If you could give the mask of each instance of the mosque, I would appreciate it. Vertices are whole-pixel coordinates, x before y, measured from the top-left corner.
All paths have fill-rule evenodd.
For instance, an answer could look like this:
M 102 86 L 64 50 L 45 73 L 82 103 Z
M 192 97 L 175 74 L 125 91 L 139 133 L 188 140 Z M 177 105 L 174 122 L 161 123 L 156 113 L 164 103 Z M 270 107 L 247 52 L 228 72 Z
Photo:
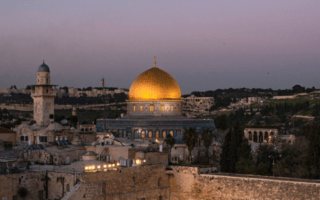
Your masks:
M 183 143 L 182 140 L 183 132 L 190 127 L 194 128 L 199 132 L 207 128 L 211 129 L 214 134 L 215 127 L 214 120 L 190 119 L 182 115 L 182 106 L 181 91 L 179 86 L 175 79 L 170 74 L 156 66 L 156 58 L 155 58 L 153 67 L 143 72 L 135 79 L 130 88 L 129 93 L 129 98 L 127 101 L 127 115 L 118 119 L 97 119 L 96 130 L 98 135 L 102 135 L 110 133 L 116 133 L 117 137 L 136 139 L 146 139 L 163 140 L 167 134 L 171 134 L 175 138 L 177 143 Z

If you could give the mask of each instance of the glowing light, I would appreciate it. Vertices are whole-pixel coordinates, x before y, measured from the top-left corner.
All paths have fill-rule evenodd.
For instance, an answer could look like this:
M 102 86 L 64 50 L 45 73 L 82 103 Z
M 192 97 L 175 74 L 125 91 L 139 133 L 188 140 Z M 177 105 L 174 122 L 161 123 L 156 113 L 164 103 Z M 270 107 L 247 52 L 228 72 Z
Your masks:
M 111 164 L 109 164 L 108 167 L 111 167 Z
M 146 160 L 143 160 L 143 162 L 146 162 Z
M 88 167 L 85 167 L 85 170 L 88 170 Z
M 131 86 L 129 92 L 129 101 L 144 101 L 153 100 L 151 101 L 158 100 L 181 100 L 181 91 L 179 86 L 175 79 L 169 74 L 163 70 L 155 67 L 141 73 L 134 81 Z
M 112 164 L 113 167 L 115 167 L 115 164 Z
M 136 161 L 136 164 L 141 164 L 141 162 L 138 158 Z
M 96 167 L 99 169 L 102 167 L 100 165 Z
M 95 169 L 95 166 L 92 166 L 92 169 Z
M 108 166 L 106 165 L 102 166 L 105 168 Z
M 120 166 L 120 163 L 117 163 L 117 166 Z

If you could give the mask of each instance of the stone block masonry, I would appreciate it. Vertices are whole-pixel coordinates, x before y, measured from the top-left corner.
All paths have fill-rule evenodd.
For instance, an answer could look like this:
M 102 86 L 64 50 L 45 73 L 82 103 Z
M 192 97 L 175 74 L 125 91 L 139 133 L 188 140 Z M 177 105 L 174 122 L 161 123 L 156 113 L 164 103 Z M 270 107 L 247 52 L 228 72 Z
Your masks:
M 313 200 L 320 199 L 320 182 L 315 180 L 314 181 L 310 181 L 298 179 L 273 178 L 254 176 L 256 177 L 222 175 L 216 174 L 198 174 L 198 168 L 186 167 L 176 167 L 174 166 L 170 176 L 170 200 L 183 200 L 187 199 L 198 200 L 216 199 L 223 200 L 249 200 L 271 200 L 275 199 L 288 200 Z

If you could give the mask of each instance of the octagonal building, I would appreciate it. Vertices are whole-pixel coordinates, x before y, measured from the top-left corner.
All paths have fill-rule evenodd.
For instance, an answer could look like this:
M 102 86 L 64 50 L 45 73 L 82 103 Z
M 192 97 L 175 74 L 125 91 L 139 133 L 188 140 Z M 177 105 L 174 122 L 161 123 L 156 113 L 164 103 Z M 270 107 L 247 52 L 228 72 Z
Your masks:
M 184 130 L 190 127 L 194 128 L 199 132 L 206 128 L 211 129 L 214 134 L 215 126 L 213 120 L 192 119 L 182 116 L 182 108 L 181 91 L 179 86 L 175 79 L 170 74 L 156 66 L 156 59 L 153 67 L 141 73 L 132 83 L 129 92 L 129 98 L 127 101 L 127 114 L 125 117 L 118 119 L 98 119 L 97 121 L 96 130 L 98 134 L 107 134 L 113 132 L 115 132 L 118 137 L 123 137 L 135 139 L 151 139 L 164 140 L 167 134 L 171 134 L 176 139 L 177 143 L 182 143 L 182 138 Z

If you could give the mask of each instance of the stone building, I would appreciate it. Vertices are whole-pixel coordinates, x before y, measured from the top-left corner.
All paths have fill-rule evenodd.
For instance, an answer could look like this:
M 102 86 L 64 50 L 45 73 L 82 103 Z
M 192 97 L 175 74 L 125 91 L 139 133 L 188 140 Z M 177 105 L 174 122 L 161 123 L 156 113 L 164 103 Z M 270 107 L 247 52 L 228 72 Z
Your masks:
M 31 96 L 33 98 L 34 102 L 34 110 L 33 115 L 35 120 L 39 126 L 48 126 L 50 123 L 50 118 L 53 119 L 54 113 L 54 99 L 56 95 L 52 87 L 56 85 L 51 85 L 50 74 L 50 70 L 48 66 L 43 61 L 43 64 L 39 66 L 37 76 L 37 85 L 32 85 L 32 89 Z
M 7 129 L 0 127 L 0 141 L 3 141 L 1 142 L 3 147 L 12 146 L 12 145 L 16 145 L 17 141 L 16 138 L 16 134 L 15 132 L 8 129 Z
M 295 139 L 295 136 L 291 134 L 292 135 L 280 135 L 278 129 L 270 128 L 245 128 L 244 130 L 244 134 L 245 138 L 247 138 L 249 143 L 252 144 L 256 143 L 256 144 L 260 143 L 273 144 L 276 142 L 283 142 L 291 144 L 294 143 Z
M 190 96 L 185 98 L 181 98 L 183 101 L 183 113 L 187 116 L 192 116 L 209 114 L 210 113 L 210 109 L 214 104 L 214 98 L 212 97 L 196 97 L 193 95 Z

